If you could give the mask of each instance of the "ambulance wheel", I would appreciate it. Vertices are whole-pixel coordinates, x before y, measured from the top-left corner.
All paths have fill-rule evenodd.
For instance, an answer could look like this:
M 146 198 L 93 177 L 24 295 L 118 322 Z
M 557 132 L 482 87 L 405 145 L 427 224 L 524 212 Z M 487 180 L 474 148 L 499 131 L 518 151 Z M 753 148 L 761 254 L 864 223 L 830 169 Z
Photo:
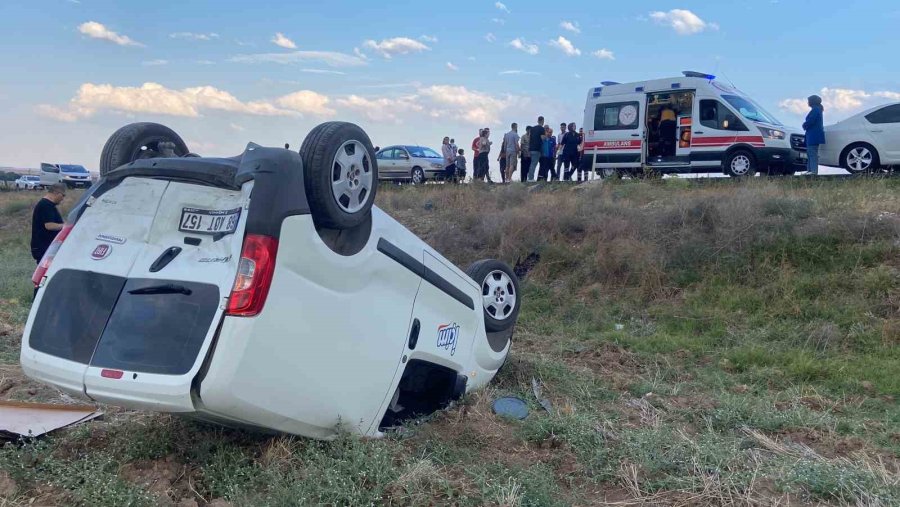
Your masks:
M 757 163 L 753 154 L 746 150 L 740 149 L 732 152 L 727 156 L 724 165 L 724 173 L 735 178 L 751 177 L 755 175 L 757 171 Z
M 357 125 L 345 122 L 326 122 L 314 128 L 303 141 L 300 151 L 303 164 L 305 187 L 313 218 L 318 226 L 335 229 L 350 229 L 363 223 L 369 215 L 376 195 L 378 173 L 374 149 L 368 135 Z
M 144 122 L 125 125 L 112 134 L 102 149 L 99 170 L 102 177 L 109 172 L 123 165 L 142 159 L 170 156 L 185 156 L 190 152 L 180 136 L 171 129 L 161 124 Z M 165 146 L 161 143 L 171 143 Z
M 497 332 L 507 330 L 515 324 L 521 305 L 521 297 L 519 289 L 519 281 L 512 268 L 502 261 L 491 259 L 484 259 L 476 262 L 469 266 L 465 273 L 481 286 L 481 301 L 484 313 L 485 327 L 487 332 Z

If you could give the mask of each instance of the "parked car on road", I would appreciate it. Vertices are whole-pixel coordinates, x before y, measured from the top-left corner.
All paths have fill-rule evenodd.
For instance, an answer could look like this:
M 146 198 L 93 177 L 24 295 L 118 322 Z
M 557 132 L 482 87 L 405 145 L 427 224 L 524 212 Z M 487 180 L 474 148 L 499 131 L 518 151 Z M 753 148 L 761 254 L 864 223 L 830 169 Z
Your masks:
M 18 190 L 35 190 L 41 188 L 41 181 L 39 176 L 29 175 L 23 175 L 18 178 L 15 182 L 15 188 Z
M 438 152 L 426 147 L 410 145 L 398 145 L 384 148 L 376 153 L 379 169 L 379 179 L 390 181 L 409 181 L 415 184 L 421 184 L 428 180 L 441 179 L 443 178 L 445 168 L 442 157 Z
M 80 398 L 139 409 L 176 413 L 208 421 L 328 439 L 342 430 L 372 437 L 406 419 L 432 413 L 472 390 L 485 386 L 505 362 L 522 299 L 517 277 L 506 263 L 490 259 L 475 262 L 465 273 L 373 204 L 380 170 L 368 135 L 356 125 L 332 121 L 312 129 L 298 152 L 249 144 L 242 154 L 229 158 L 192 157 L 178 134 L 159 124 L 142 123 L 125 126 L 110 137 L 101 156 L 101 179 L 82 196 L 31 278 L 38 289 L 23 335 L 20 359 L 25 374 Z M 153 149 L 139 149 L 152 139 Z
M 831 125 L 825 127 L 826 144 L 820 146 L 820 165 L 843 168 L 852 174 L 877 171 L 892 166 L 900 166 L 900 103 L 893 103 L 873 108 Z
M 66 164 L 41 163 L 41 186 L 47 186 L 58 183 L 64 183 L 68 188 L 79 187 L 89 187 L 92 183 L 92 179 L 90 173 L 82 165 Z

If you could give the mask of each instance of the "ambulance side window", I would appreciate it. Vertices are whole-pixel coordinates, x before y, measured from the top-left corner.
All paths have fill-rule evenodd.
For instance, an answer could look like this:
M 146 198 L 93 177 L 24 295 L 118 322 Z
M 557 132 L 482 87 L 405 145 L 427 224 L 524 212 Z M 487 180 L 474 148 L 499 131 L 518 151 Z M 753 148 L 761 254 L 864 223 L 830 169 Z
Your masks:
M 599 104 L 595 106 L 594 130 L 632 130 L 638 128 L 640 113 L 638 101 L 626 102 Z
M 700 124 L 705 127 L 718 130 L 743 131 L 748 130 L 744 124 L 725 106 L 720 102 L 716 100 L 705 99 L 700 101 Z

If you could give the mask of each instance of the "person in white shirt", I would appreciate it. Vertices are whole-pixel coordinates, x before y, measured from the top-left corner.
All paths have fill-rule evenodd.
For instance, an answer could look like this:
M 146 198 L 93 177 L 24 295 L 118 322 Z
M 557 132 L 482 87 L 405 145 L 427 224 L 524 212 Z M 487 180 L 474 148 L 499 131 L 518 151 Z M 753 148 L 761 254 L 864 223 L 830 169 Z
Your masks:
M 456 155 L 452 148 L 449 137 L 444 137 L 442 141 L 442 156 L 445 169 L 445 178 L 449 180 L 455 177 L 456 175 L 455 157 Z
M 506 160 L 504 181 L 511 182 L 511 177 L 516 168 L 517 154 L 519 151 L 519 136 L 517 132 L 517 123 L 511 123 L 511 130 L 504 135 L 503 144 Z

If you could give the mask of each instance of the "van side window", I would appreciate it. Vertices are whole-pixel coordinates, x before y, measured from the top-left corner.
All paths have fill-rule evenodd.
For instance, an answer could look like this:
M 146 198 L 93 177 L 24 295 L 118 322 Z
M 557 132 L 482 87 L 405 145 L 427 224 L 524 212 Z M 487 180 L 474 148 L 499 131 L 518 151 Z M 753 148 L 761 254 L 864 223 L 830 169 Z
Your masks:
M 700 124 L 705 127 L 718 130 L 743 131 L 748 130 L 744 124 L 726 107 L 720 102 L 716 100 L 705 99 L 700 101 Z
M 44 172 L 54 173 L 58 173 L 59 172 L 59 168 L 51 164 L 43 163 L 41 165 L 41 170 Z
M 595 108 L 594 130 L 629 130 L 638 128 L 640 115 L 639 104 L 637 101 L 627 102 L 599 104 Z

